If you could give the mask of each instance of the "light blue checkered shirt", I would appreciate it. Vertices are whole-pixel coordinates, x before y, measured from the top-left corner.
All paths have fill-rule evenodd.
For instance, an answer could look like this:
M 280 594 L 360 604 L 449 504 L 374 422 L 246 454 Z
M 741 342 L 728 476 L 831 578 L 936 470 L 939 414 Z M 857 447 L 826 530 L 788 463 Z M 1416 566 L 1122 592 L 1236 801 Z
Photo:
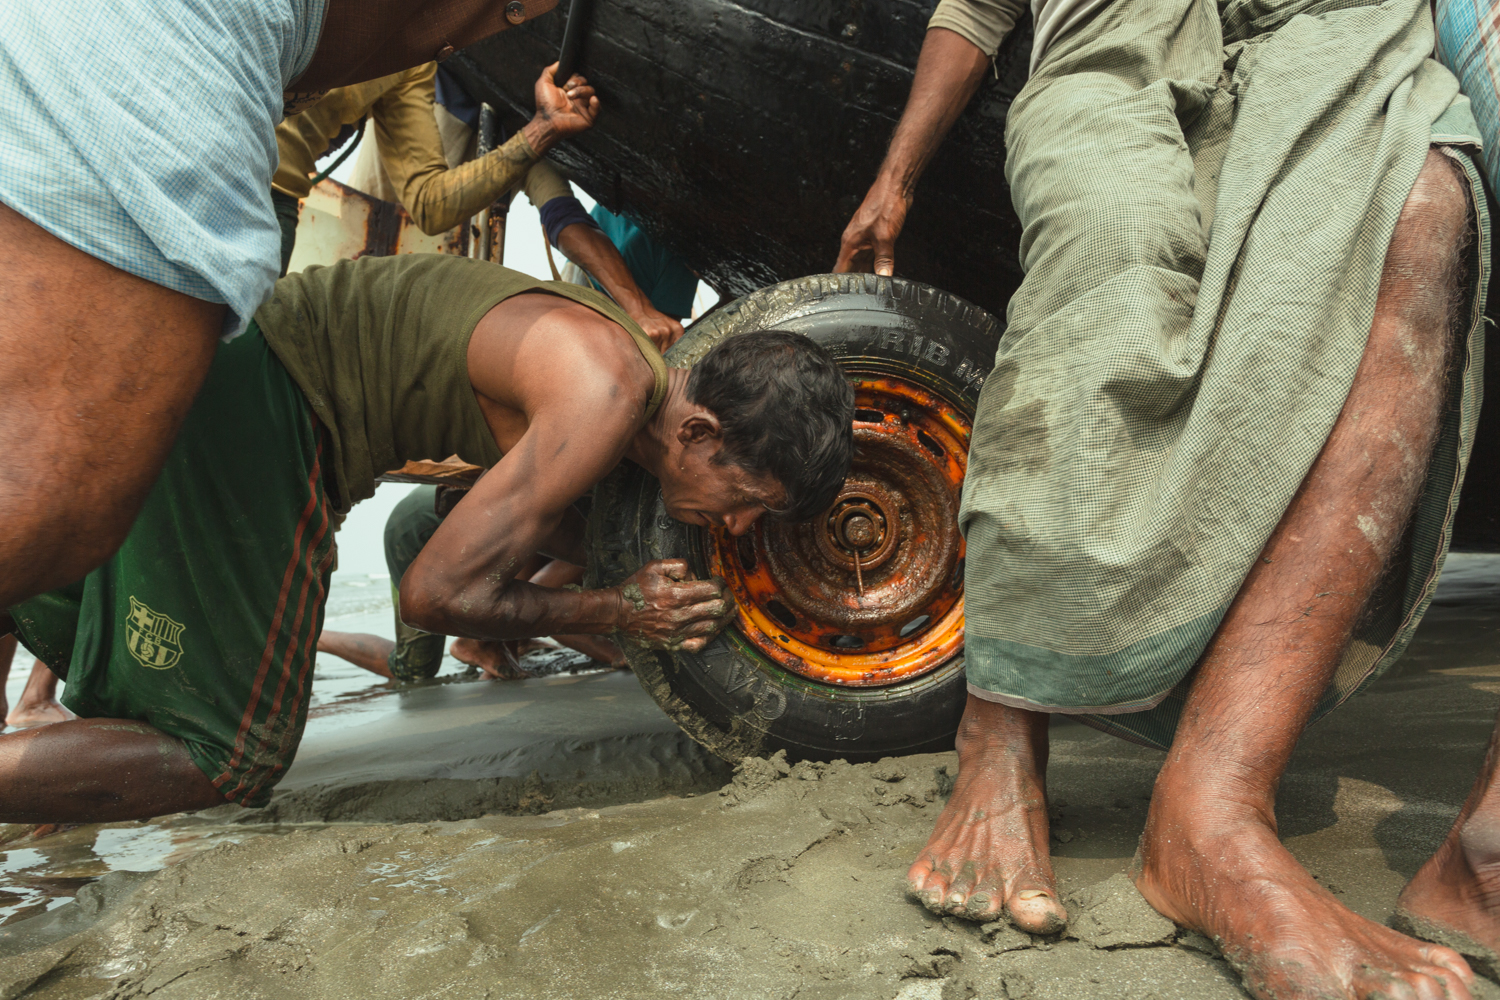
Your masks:
M 1486 0 L 1437 0 L 1435 13 L 1437 34 L 1435 57 L 1459 79 L 1462 92 L 1469 97 L 1473 113 L 1482 134 L 1487 178 L 1494 192 L 1500 193 L 1500 149 L 1497 145 L 1497 131 L 1500 127 L 1500 36 L 1493 27 L 1500 14 L 1500 2 L 1491 3 Z
M 228 304 L 225 337 L 238 335 L 270 292 L 279 268 L 279 234 L 270 199 L 270 182 L 279 157 L 273 131 L 281 116 L 283 90 L 309 63 L 321 31 L 326 0 L 0 0 L 0 201 L 68 243 L 129 273 L 201 299 Z

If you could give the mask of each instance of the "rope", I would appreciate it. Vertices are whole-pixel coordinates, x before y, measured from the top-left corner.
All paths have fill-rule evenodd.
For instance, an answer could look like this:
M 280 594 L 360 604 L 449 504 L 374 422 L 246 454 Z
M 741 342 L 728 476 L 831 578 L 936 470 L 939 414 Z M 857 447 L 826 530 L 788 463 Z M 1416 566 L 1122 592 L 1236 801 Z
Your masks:
M 342 151 L 332 164 L 312 178 L 310 187 L 315 187 L 324 180 L 335 170 L 346 161 L 349 156 L 358 148 L 364 136 L 368 121 L 368 114 L 361 119 L 359 130 L 353 142 L 347 143 Z

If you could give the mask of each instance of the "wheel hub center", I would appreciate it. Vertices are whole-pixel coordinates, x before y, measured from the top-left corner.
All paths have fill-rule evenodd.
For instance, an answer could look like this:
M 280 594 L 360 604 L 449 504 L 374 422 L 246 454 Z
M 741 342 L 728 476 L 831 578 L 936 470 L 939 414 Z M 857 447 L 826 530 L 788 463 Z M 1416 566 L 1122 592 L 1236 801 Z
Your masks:
M 845 518 L 841 526 L 841 539 L 845 547 L 857 553 L 862 553 L 877 540 L 877 529 L 872 519 L 862 514 L 857 514 Z
M 856 493 L 844 497 L 830 512 L 825 524 L 834 548 L 850 556 L 858 556 L 861 563 L 869 563 L 869 557 L 882 548 L 888 533 L 899 530 L 899 525 L 892 525 L 880 503 L 876 498 Z
M 964 548 L 956 517 L 965 467 L 969 426 L 945 401 L 906 381 L 867 375 L 856 382 L 855 461 L 833 504 L 821 518 L 805 523 L 760 522 L 751 533 L 736 539 L 719 534 L 709 570 L 727 580 L 739 606 L 742 633 L 759 649 L 793 672 L 828 683 L 876 687 L 933 670 L 963 645 L 962 561 Z

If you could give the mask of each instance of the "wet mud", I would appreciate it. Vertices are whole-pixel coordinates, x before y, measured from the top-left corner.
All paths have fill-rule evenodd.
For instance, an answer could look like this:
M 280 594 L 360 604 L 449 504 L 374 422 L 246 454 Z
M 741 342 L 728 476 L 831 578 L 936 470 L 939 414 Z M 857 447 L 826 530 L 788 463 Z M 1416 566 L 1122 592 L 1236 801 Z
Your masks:
M 586 997 L 863 998 L 950 1000 L 957 998 L 1237 998 L 1245 996 L 1212 944 L 1152 912 L 1125 877 L 1162 756 L 1062 720 L 1054 726 L 1050 786 L 1055 865 L 1072 920 L 1063 936 L 1036 938 L 999 921 L 981 926 L 932 916 L 905 896 L 904 872 L 927 836 L 957 768 L 953 754 L 921 755 L 858 765 L 748 760 L 719 788 L 604 806 L 552 802 L 543 813 L 404 823 L 337 822 L 218 844 L 144 880 L 103 879 L 48 915 L 6 927 L 9 943 L 0 942 L 0 997 L 56 998 Z M 1356 912 L 1386 923 L 1402 885 L 1443 838 L 1478 767 L 1500 697 L 1500 559 L 1457 556 L 1420 636 L 1399 669 L 1310 731 L 1300 746 L 1277 803 L 1283 838 L 1320 881 Z M 1481 980 L 1476 996 L 1500 998 L 1500 988 Z

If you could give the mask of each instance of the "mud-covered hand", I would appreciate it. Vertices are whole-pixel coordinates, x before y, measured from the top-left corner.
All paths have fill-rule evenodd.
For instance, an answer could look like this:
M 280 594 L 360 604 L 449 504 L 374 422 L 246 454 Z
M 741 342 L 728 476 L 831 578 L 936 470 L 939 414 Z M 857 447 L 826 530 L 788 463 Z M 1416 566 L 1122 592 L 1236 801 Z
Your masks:
M 894 273 L 894 245 L 901 231 L 911 203 L 898 184 L 888 181 L 883 174 L 872 186 L 842 235 L 839 255 L 833 269 L 837 273 L 860 271 L 889 276 Z
M 684 334 L 684 328 L 679 321 L 648 305 L 638 313 L 632 313 L 632 317 L 660 351 L 664 352 L 679 340 Z
M 632 642 L 653 648 L 701 650 L 729 621 L 735 606 L 724 582 L 718 579 L 697 581 L 687 563 L 679 558 L 649 562 L 621 585 L 622 608 L 619 634 Z
M 554 82 L 553 75 L 557 67 L 555 62 L 544 69 L 534 85 L 535 114 L 524 130 L 528 141 L 539 156 L 560 139 L 585 131 L 594 125 L 601 105 L 594 90 L 583 76 L 574 73 L 561 87 Z

